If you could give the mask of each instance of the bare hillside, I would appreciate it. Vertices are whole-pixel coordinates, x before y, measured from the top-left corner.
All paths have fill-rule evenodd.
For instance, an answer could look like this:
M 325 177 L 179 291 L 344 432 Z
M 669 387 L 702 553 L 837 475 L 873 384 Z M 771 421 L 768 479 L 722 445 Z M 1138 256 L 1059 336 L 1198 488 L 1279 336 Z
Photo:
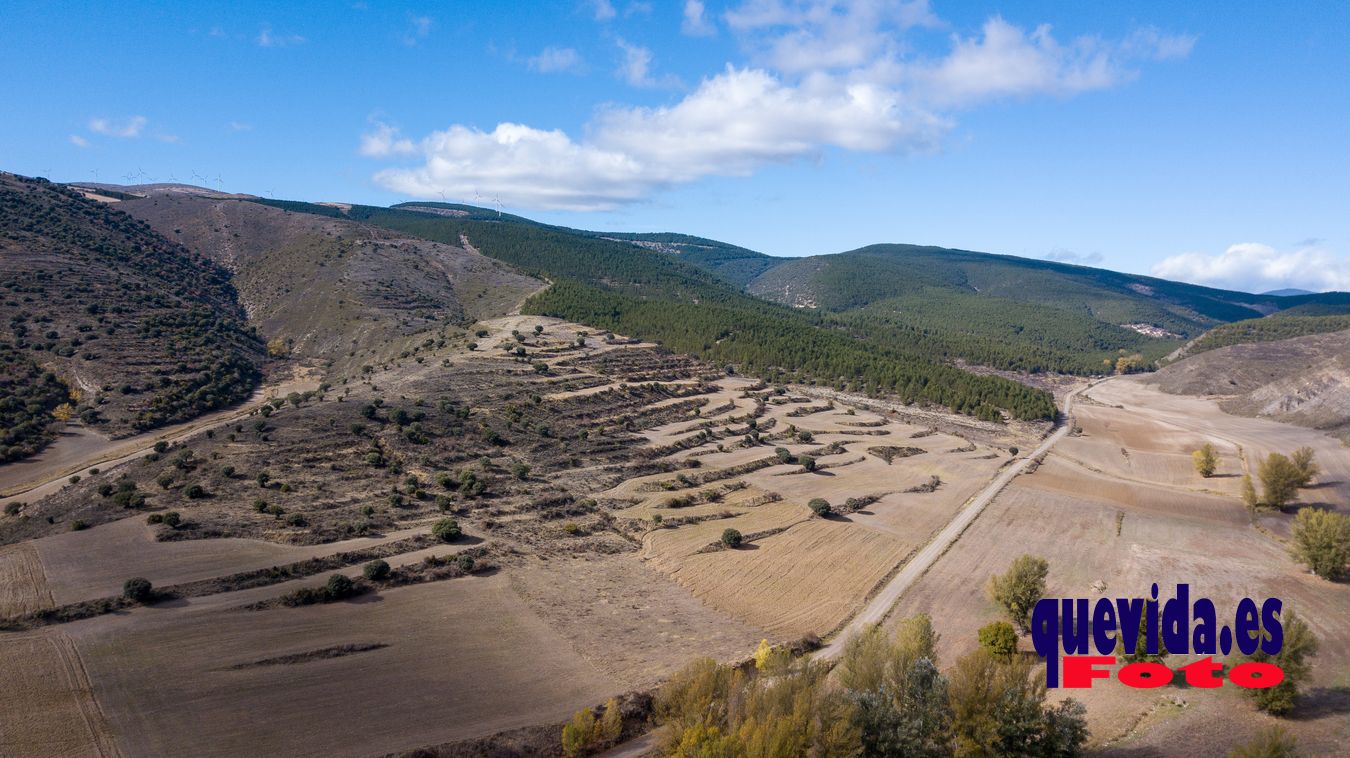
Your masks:
M 231 271 L 250 320 L 268 340 L 281 338 L 296 357 L 366 360 L 381 347 L 400 344 L 403 338 L 441 327 L 507 314 L 543 283 L 466 248 L 421 240 L 352 221 L 293 212 L 245 200 L 153 192 L 146 197 L 120 202 L 117 207 L 143 220 L 169 238 L 200 251 Z
M 1177 394 L 1220 396 L 1220 406 L 1226 411 L 1236 415 L 1265 417 L 1331 432 L 1343 438 L 1350 438 L 1350 330 L 1314 335 L 1272 342 L 1229 346 L 1190 357 L 1162 369 L 1147 380 L 1167 392 Z

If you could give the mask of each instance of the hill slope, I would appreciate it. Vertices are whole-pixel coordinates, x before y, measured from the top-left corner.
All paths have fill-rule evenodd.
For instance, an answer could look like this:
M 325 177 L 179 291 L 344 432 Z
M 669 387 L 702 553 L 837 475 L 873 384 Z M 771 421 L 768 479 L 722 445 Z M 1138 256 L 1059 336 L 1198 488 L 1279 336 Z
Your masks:
M 330 206 L 328 216 L 292 211 L 259 203 L 227 198 L 152 192 L 146 198 L 124 201 L 118 206 L 165 234 L 205 253 L 233 273 L 251 320 L 268 339 L 281 339 L 296 357 L 366 360 L 372 351 L 396 349 L 412 335 L 506 314 L 544 283 L 457 244 L 442 244 L 352 221 Z
M 723 278 L 648 244 L 606 239 L 604 235 L 530 223 L 478 219 L 484 214 L 434 213 L 353 205 L 338 212 L 350 218 L 432 241 L 455 242 L 465 238 L 485 254 L 552 280 L 555 286 L 526 303 L 526 312 L 550 315 L 663 343 L 672 349 L 763 376 L 814 382 L 894 394 L 908 402 L 932 402 L 989 420 L 999 416 L 999 408 L 1018 419 L 1052 418 L 1056 410 L 1048 393 L 1003 378 L 973 375 L 909 345 L 872 343 L 816 316 L 751 297 Z M 331 216 L 335 210 L 331 206 L 288 202 L 285 207 Z M 676 234 L 677 243 L 645 240 L 657 244 L 693 244 Z
M 1350 441 L 1350 329 L 1342 331 L 1250 344 L 1238 344 L 1212 349 L 1179 361 L 1156 372 L 1148 381 L 1173 394 L 1219 396 L 1222 409 L 1232 414 L 1265 417 L 1327 431 Z
M 153 232 L 146 224 L 77 192 L 45 181 L 0 174 L 0 324 L 0 361 L 0 406 L 5 432 L 0 445 L 0 461 L 22 457 L 39 449 L 55 433 L 50 421 L 73 417 L 118 435 L 183 420 L 246 398 L 259 381 L 263 346 L 245 323 L 228 270 Z

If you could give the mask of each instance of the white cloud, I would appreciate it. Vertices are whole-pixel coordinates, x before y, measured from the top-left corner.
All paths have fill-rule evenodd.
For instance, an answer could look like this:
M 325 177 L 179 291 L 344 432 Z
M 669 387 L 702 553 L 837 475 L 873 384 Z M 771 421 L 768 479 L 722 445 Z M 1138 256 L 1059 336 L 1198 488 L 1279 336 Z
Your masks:
M 709 36 L 715 34 L 716 30 L 705 14 L 705 4 L 699 0 L 686 0 L 683 12 L 682 33 L 693 36 Z
M 953 116 L 961 109 L 1006 96 L 1064 95 L 1111 86 L 1134 76 L 1132 63 L 1184 55 L 1194 41 L 1145 28 L 1115 42 L 1092 37 L 1058 40 L 1047 25 L 1027 31 L 994 16 L 973 37 L 952 36 L 946 54 L 918 56 L 905 44 L 905 30 L 942 25 L 924 0 L 749 0 L 721 17 L 759 64 L 727 67 L 670 104 L 651 108 L 612 104 L 601 107 L 579 135 L 507 121 L 489 130 L 458 123 L 414 143 L 381 123 L 362 139 L 361 153 L 376 157 L 409 156 L 416 160 L 378 171 L 375 181 L 395 191 L 422 197 L 490 191 L 515 208 L 599 210 L 641 201 L 666 188 L 710 176 L 744 176 L 766 165 L 817 156 L 830 148 L 874 153 L 933 149 L 953 126 Z M 655 55 L 648 49 L 615 37 L 623 59 L 615 74 L 638 87 L 681 87 L 677 78 L 653 74 Z M 567 49 L 550 48 L 528 62 L 536 71 L 571 64 Z M 706 20 L 706 8 L 693 14 Z
M 120 138 L 134 138 L 140 136 L 149 119 L 143 116 L 138 115 L 119 120 L 98 117 L 91 119 L 88 124 L 88 128 L 92 132 Z
M 250 124 L 237 121 L 229 121 L 226 125 L 226 129 L 231 132 L 242 132 L 251 131 L 254 127 Z
M 277 48 L 288 47 L 302 44 L 306 42 L 306 38 L 297 34 L 278 34 L 273 32 L 270 27 L 264 27 L 260 32 L 255 41 L 258 46 L 266 48 Z
M 553 73 L 562 72 L 579 73 L 584 67 L 584 63 L 578 51 L 572 48 L 551 46 L 543 49 L 539 54 L 528 59 L 527 64 L 530 69 L 542 73 Z
M 590 126 L 591 139 L 579 142 L 558 130 L 547 131 L 505 122 L 489 132 L 458 125 L 429 136 L 416 147 L 422 166 L 381 170 L 374 179 L 384 187 L 415 196 L 464 195 L 480 187 L 500 195 L 506 204 L 518 207 L 572 210 L 603 210 L 644 199 L 660 189 L 712 175 L 743 176 L 766 164 L 796 159 L 830 146 L 856 150 L 885 150 L 903 142 L 919 143 L 942 129 L 941 123 L 924 114 L 909 114 L 885 92 L 861 85 L 846 87 L 822 80 L 801 88 L 787 85 L 765 70 L 728 68 L 674 106 L 655 108 L 612 107 L 601 112 Z M 389 155 L 397 135 L 380 123 L 363 141 L 362 152 L 368 155 Z
M 669 75 L 655 78 L 651 72 L 654 55 L 650 49 L 629 43 L 620 38 L 615 41 L 623 53 L 623 58 L 615 74 L 631 86 L 646 88 L 675 88 L 680 86 L 679 78 Z
M 154 139 L 166 143 L 173 144 L 177 144 L 181 142 L 181 138 L 177 135 L 165 133 L 154 135 Z
M 71 134 L 68 138 L 69 142 L 75 146 L 81 148 L 86 148 L 90 146 L 89 140 L 79 135 Z
M 590 0 L 587 4 L 591 7 L 594 19 L 598 21 L 607 21 L 613 19 L 616 15 L 616 11 L 610 0 Z
M 386 157 L 394 155 L 406 155 L 415 152 L 415 147 L 411 141 L 401 137 L 398 129 L 387 124 L 376 121 L 373 130 L 362 136 L 359 152 L 363 155 L 370 157 Z
M 1231 246 L 1221 254 L 1209 255 L 1199 252 L 1189 252 L 1167 258 L 1154 266 L 1151 271 L 1155 276 L 1198 284 L 1258 293 L 1281 288 L 1297 288 L 1318 291 L 1333 290 L 1350 291 L 1350 259 L 1336 256 L 1318 243 L 1282 251 L 1261 243 L 1242 243 Z

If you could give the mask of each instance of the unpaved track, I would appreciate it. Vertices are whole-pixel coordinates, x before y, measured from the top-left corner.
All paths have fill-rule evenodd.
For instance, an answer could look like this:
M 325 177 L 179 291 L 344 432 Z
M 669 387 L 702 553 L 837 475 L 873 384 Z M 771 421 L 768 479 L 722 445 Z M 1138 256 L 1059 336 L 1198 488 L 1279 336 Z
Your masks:
M 72 431 L 34 458 L 0 467 L 0 504 L 13 500 L 35 501 L 60 490 L 72 474 L 88 475 L 88 468 L 98 466 L 106 470 L 147 454 L 158 441 L 176 442 L 213 428 L 236 422 L 252 413 L 267 399 L 317 389 L 319 380 L 297 375 L 284 381 L 260 387 L 243 405 L 207 414 L 191 421 L 158 429 L 128 438 L 114 440 L 106 439 L 86 430 Z
M 822 660 L 830 660 L 839 657 L 850 639 L 868 626 L 882 622 L 898 600 L 951 546 L 999 493 L 1035 459 L 1051 450 L 1072 429 L 1071 416 L 1073 403 L 1076 396 L 1093 385 L 1087 385 L 1067 393 L 1064 404 L 1064 423 L 1050 435 L 1030 454 L 1007 467 L 977 495 L 873 597 L 866 607 L 853 618 L 816 657 Z

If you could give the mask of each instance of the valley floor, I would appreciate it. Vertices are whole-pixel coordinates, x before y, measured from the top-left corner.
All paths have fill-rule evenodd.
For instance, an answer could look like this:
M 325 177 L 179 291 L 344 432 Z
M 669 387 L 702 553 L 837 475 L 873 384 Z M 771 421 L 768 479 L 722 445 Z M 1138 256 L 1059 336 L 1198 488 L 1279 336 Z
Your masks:
M 470 508 L 461 518 L 468 539 L 452 544 L 418 542 L 438 515 L 426 509 L 379 508 L 390 527 L 366 536 L 309 545 L 252 527 L 241 536 L 168 541 L 139 514 L 0 548 L 0 619 L 116 596 L 130 575 L 170 588 L 361 550 L 387 550 L 392 567 L 417 568 L 469 550 L 491 555 L 495 568 L 466 577 L 375 589 L 347 601 L 292 608 L 274 602 L 289 591 L 322 584 L 331 574 L 359 575 L 360 564 L 340 564 L 285 581 L 185 592 L 177 599 L 0 633 L 0 668 L 21 677 L 23 697 L 0 694 L 0 753 L 118 755 L 218 754 L 365 755 L 412 750 L 565 719 L 574 711 L 628 691 L 651 688 L 694 656 L 744 660 L 759 641 L 835 635 L 967 508 L 984 508 L 901 594 L 886 623 L 920 610 L 933 615 L 944 665 L 975 645 L 975 629 L 999 616 L 983 594 L 984 582 L 1023 552 L 1049 559 L 1051 596 L 1142 595 L 1150 583 L 1186 582 L 1224 608 L 1239 596 L 1279 596 L 1306 618 L 1322 642 L 1308 703 L 1290 726 L 1308 752 L 1332 752 L 1350 742 L 1350 588 L 1311 577 L 1286 555 L 1289 515 L 1250 517 L 1236 496 L 1239 473 L 1267 452 L 1312 444 L 1325 473 L 1304 499 L 1350 511 L 1350 449 L 1316 432 L 1273 422 L 1226 416 L 1210 400 L 1165 395 L 1134 379 L 1111 379 L 1082 392 L 1063 440 L 986 502 L 974 499 L 1043 441 L 1046 425 L 996 425 L 802 387 L 778 389 L 671 360 L 647 345 L 575 335 L 586 328 L 552 319 L 512 316 L 485 323 L 477 352 L 458 348 L 377 368 L 364 381 L 392 400 L 435 386 L 502 380 L 497 405 L 528 398 L 589 429 L 585 443 L 614 457 L 529 475 L 531 495 Z M 1234 692 L 1135 691 L 1110 683 L 1085 693 L 1094 745 L 1118 754 L 1220 754 L 1266 721 Z M 199 522 L 223 527 L 254 515 L 241 495 L 222 487 L 219 499 L 200 503 Z M 1204 481 L 1190 471 L 1189 452 L 1207 439 L 1222 448 L 1221 475 Z M 510 358 L 514 330 L 528 336 L 531 354 L 548 372 Z M 827 500 L 836 513 L 821 519 L 807 505 L 814 497 Z M 727 550 L 720 538 L 729 527 L 744 535 L 742 547 Z M 342 496 L 314 486 L 296 497 L 334 498 Z M 554 517 L 547 495 L 573 496 Z M 356 492 L 364 481 L 347 471 L 340 487 Z M 631 401 L 646 386 L 651 399 Z

